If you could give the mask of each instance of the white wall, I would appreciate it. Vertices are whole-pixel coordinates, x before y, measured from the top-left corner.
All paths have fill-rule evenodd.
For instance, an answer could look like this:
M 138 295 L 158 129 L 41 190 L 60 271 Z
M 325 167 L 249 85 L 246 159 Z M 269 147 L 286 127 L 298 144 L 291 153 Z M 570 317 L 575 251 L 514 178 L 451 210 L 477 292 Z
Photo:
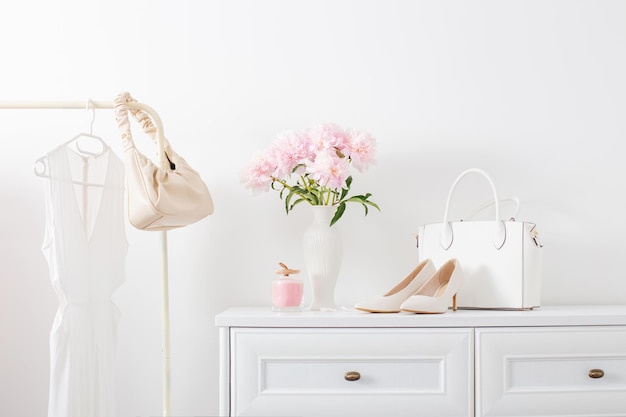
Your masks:
M 355 177 L 354 190 L 373 193 L 383 212 L 363 217 L 360 207 L 350 207 L 341 224 L 347 238 L 346 257 L 337 291 L 338 303 L 349 306 L 362 297 L 387 290 L 413 267 L 417 258 L 413 235 L 421 223 L 439 221 L 451 181 L 465 168 L 482 167 L 492 175 L 501 194 L 518 194 L 523 204 L 518 219 L 538 222 L 546 250 L 543 305 L 626 303 L 626 284 L 620 267 L 625 246 L 623 141 L 626 133 L 626 1 L 423 1 L 377 0 L 68 1 L 23 1 L 3 5 L 0 14 L 1 59 L 0 100 L 109 100 L 125 89 L 160 112 L 171 142 L 204 176 L 215 198 L 216 214 L 193 226 L 170 233 L 170 247 L 173 371 L 173 415 L 217 415 L 218 349 L 214 315 L 232 305 L 269 305 L 268 286 L 279 261 L 302 268 L 301 236 L 310 219 L 305 206 L 286 216 L 277 194 L 254 196 L 239 183 L 238 172 L 258 150 L 266 148 L 278 132 L 330 121 L 367 131 L 378 139 L 378 163 L 366 173 Z M 90 114 L 82 111 L 1 111 L 0 236 L 0 415 L 14 417 L 41 416 L 46 414 L 48 382 L 48 334 L 57 305 L 40 248 L 44 226 L 43 180 L 33 175 L 33 160 L 89 126 Z M 127 283 L 114 295 L 122 314 L 118 355 L 118 415 L 143 417 L 160 415 L 160 298 L 157 236 L 128 228 Z M 120 154 L 112 111 L 98 111 L 94 129 Z M 467 187 L 476 186 L 476 193 L 455 209 L 460 215 L 489 196 L 487 186 L 467 179 Z

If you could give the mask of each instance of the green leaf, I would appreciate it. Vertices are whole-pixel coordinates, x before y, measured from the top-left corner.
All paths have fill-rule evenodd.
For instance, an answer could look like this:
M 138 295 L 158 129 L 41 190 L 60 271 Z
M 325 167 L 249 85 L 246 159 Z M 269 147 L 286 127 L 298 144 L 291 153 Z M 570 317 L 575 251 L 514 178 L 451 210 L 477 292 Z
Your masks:
M 379 211 L 381 211 L 380 207 L 375 203 L 370 201 L 366 201 L 366 205 L 367 204 L 375 208 Z
M 280 191 L 279 196 L 282 200 L 283 198 L 284 193 L 287 188 L 283 187 Z
M 368 197 L 372 194 L 367 194 L 365 195 L 361 195 L 353 196 L 346 200 L 344 201 L 347 202 L 355 202 L 359 203 L 363 206 L 365 213 L 365 215 L 367 215 L 369 211 L 368 209 L 368 205 L 375 208 L 380 211 L 380 210 L 379 206 L 375 203 L 368 200 Z
M 292 188 L 289 193 L 285 199 L 285 205 L 286 213 L 288 214 L 290 210 L 293 206 L 290 207 L 290 202 L 293 196 L 297 194 L 295 192 Z
M 316 190 L 312 190 L 310 191 L 305 191 L 305 194 L 308 201 L 313 205 L 319 205 L 319 202 L 321 198 L 318 192 L 314 191 Z
M 344 188 L 343 187 L 339 200 L 341 200 L 339 201 L 344 200 L 344 199 L 347 195 L 349 191 L 348 189 Z
M 353 196 L 346 200 L 344 201 L 347 202 L 356 202 L 362 204 L 364 204 L 365 201 L 367 201 L 363 196 L 359 195 L 355 196 Z
M 345 211 L 346 207 L 345 203 L 343 202 L 339 204 L 333 218 L 332 219 L 330 223 L 330 226 L 333 226 L 342 216 Z
M 303 198 L 299 198 L 299 199 L 295 201 L 293 205 L 292 205 L 290 209 L 292 210 L 296 205 L 302 203 L 302 202 L 306 202 L 309 201 Z
M 301 163 L 297 165 L 293 168 L 291 172 L 292 174 L 296 172 L 300 167 L 305 167 L 305 164 L 303 163 Z

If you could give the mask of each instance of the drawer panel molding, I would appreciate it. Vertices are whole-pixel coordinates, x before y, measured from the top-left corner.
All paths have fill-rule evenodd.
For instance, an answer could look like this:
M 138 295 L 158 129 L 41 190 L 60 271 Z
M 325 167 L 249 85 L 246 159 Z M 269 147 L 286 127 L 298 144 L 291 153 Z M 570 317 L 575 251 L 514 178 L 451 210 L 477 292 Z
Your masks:
M 287 360 L 279 358 L 259 358 L 260 392 L 264 394 L 319 394 L 321 390 L 330 395 L 346 394 L 375 395 L 402 394 L 444 394 L 445 357 L 434 358 L 412 357 L 397 358 L 398 356 L 383 358 L 379 355 L 357 359 L 350 357 L 300 357 Z M 346 373 L 355 372 L 359 375 L 357 380 L 347 380 Z
M 231 415 L 276 416 L 338 416 L 353 415 L 378 417 L 382 415 L 407 416 L 468 416 L 473 408 L 473 329 L 252 329 L 239 328 L 231 330 Z
M 476 329 L 476 376 L 476 404 L 477 416 L 523 416 L 527 417 L 538 416 L 626 416 L 626 328 L 619 326 L 599 326 L 595 327 L 566 327 L 505 329 Z
M 506 393 L 518 392 L 535 393 L 554 391 L 552 392 L 568 392 L 572 393 L 594 391 L 626 391 L 626 354 L 618 356 L 593 355 L 583 356 L 554 355 L 550 356 L 508 356 L 504 358 L 506 363 L 505 367 Z M 601 377 L 590 376 L 593 370 L 601 371 Z

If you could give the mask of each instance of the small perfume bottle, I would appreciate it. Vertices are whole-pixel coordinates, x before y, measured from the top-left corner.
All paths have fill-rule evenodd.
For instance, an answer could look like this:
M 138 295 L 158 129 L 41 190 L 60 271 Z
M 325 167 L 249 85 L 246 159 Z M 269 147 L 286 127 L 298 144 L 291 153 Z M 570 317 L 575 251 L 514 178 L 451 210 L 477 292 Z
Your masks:
M 290 269 L 283 263 L 278 264 L 283 268 L 275 273 L 282 275 L 272 281 L 272 301 L 273 311 L 278 311 L 282 312 L 287 311 L 301 311 L 303 296 L 303 282 L 296 278 L 290 277 L 290 274 L 296 274 L 300 272 L 299 270 Z

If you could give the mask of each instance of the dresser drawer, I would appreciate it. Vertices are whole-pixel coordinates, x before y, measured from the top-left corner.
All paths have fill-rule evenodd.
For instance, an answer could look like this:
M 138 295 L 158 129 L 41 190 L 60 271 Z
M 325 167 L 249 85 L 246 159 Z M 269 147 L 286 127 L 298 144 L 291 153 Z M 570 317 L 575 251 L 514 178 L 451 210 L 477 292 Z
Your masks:
M 473 329 L 277 329 L 231 328 L 230 338 L 231 354 L 231 386 L 230 390 L 231 416 L 305 416 L 309 417 L 354 416 L 469 416 L 473 407 Z
M 476 410 L 478 416 L 626 416 L 626 329 L 620 326 L 606 327 L 569 327 L 498 329 L 476 329 L 476 363 L 477 367 Z

